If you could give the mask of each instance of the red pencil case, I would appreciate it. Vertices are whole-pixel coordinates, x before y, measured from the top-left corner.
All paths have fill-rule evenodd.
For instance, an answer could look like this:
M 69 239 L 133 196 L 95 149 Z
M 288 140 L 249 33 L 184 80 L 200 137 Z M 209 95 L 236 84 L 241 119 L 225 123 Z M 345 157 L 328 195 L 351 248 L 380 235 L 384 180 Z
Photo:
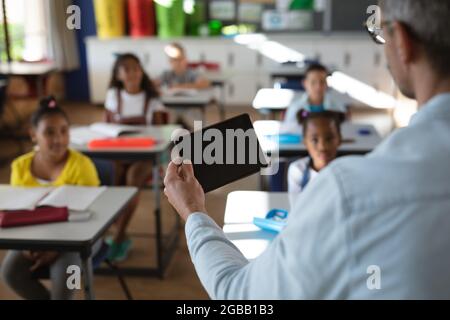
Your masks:
M 147 138 L 117 138 L 95 139 L 91 140 L 88 144 L 88 149 L 114 149 L 119 148 L 117 149 L 125 148 L 123 149 L 130 148 L 146 148 L 154 146 L 157 142 L 152 138 Z
M 58 208 L 54 207 L 40 207 L 33 210 L 5 211 L 0 211 L 0 228 L 6 228 L 18 226 L 32 225 L 68 221 L 69 212 L 67 207 Z

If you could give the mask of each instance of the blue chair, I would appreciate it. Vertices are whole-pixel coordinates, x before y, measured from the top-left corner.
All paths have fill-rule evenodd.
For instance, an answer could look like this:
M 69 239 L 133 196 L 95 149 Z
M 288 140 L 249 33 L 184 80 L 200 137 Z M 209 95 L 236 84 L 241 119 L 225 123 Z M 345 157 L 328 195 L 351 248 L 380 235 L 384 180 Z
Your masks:
M 280 157 L 279 162 L 279 168 L 277 173 L 273 175 L 269 176 L 269 191 L 272 192 L 286 192 L 287 190 L 287 185 L 286 180 L 289 163 L 287 159 L 281 159 Z

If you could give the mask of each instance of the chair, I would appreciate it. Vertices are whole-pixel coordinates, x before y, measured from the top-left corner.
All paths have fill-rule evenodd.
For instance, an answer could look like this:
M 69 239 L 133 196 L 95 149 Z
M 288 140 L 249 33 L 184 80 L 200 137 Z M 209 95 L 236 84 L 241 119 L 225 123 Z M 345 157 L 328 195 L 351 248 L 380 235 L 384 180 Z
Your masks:
M 15 121 L 13 124 L 6 123 L 5 114 L 6 108 L 8 83 L 8 79 L 2 76 L 0 79 L 0 138 L 5 138 L 12 139 L 18 142 L 20 149 L 18 154 L 22 154 L 24 151 L 24 146 L 23 142 L 29 139 L 28 134 L 22 135 L 16 132 L 23 126 L 23 122 L 18 112 L 12 104 L 9 109 L 14 117 Z
M 5 130 L 6 132 L 6 125 L 4 121 L 4 113 L 6 102 L 6 94 L 7 84 L 5 80 L 0 80 L 0 132 L 2 137 L 4 133 Z

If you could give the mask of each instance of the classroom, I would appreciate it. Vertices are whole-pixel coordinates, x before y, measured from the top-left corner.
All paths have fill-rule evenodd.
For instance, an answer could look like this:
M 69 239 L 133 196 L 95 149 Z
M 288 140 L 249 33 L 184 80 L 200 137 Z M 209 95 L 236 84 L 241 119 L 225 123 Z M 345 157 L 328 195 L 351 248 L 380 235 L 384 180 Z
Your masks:
M 428 0 L 2 0 L 0 42 L 0 300 L 333 300 L 450 299 L 449 280 L 436 277 L 450 265 L 449 211 L 450 207 L 450 110 L 450 66 L 449 1 Z M 213 313 L 213 305 L 177 304 L 177 315 Z M 259 307 L 231 306 L 231 311 L 265 312 L 270 308 L 263 303 Z

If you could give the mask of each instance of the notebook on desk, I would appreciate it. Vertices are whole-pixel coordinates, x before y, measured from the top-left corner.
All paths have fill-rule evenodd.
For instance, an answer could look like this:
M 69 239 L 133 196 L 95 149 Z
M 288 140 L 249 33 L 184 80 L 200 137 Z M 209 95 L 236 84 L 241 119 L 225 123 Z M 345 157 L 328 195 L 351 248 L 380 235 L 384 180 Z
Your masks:
M 86 127 L 81 127 L 71 128 L 70 132 L 71 142 L 81 145 L 86 144 L 93 140 L 103 139 L 108 138 L 117 138 L 124 135 L 135 134 L 142 133 L 142 128 L 130 125 L 126 125 L 109 123 L 95 123 L 91 125 Z
M 69 220 L 69 212 L 67 207 L 58 208 L 54 207 L 40 207 L 33 210 L 2 211 L 0 211 L 0 228 L 7 228 L 21 226 L 41 224 L 60 222 L 63 222 Z
M 164 92 L 167 96 L 171 96 L 190 97 L 195 96 L 199 94 L 199 91 L 196 89 L 177 88 L 171 88 L 164 91 Z
M 66 221 L 84 221 L 89 219 L 92 214 L 88 209 L 92 204 L 104 191 L 107 187 L 98 187 L 63 186 L 56 188 L 33 188 L 11 187 L 0 187 L 0 227 L 4 228 L 9 227 Z
M 130 125 L 119 124 L 109 123 L 94 123 L 89 126 L 89 129 L 95 132 L 97 132 L 106 136 L 107 137 L 115 138 L 121 136 L 121 135 L 142 133 L 142 128 L 136 126 Z
M 90 206 L 106 189 L 106 187 L 93 187 L 71 186 L 63 186 L 55 188 L 34 188 L 12 187 L 0 187 L 0 210 L 4 211 L 27 210 L 32 210 L 41 207 L 66 207 L 70 210 L 76 212 L 82 212 L 87 210 Z

